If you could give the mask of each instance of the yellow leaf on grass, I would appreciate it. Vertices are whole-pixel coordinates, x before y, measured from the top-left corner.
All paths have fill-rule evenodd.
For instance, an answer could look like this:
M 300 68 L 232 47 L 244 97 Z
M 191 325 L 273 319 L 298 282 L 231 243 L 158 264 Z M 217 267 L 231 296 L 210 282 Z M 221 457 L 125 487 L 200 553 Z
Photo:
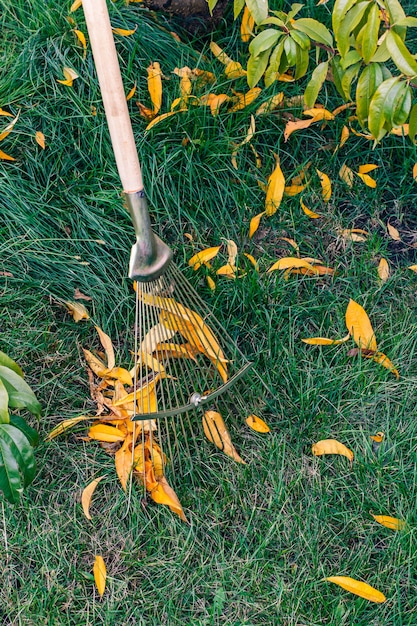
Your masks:
M 92 439 L 104 442 L 114 443 L 115 442 L 124 440 L 126 436 L 121 430 L 115 427 L 108 425 L 102 424 L 98 424 L 91 427 L 88 432 L 88 436 Z
M 217 43 L 213 41 L 211 41 L 209 46 L 211 51 L 216 58 L 218 60 L 225 65 L 228 65 L 232 60 L 231 58 L 227 56 Z
M 381 258 L 378 267 L 378 275 L 381 281 L 382 282 L 386 282 L 388 279 L 390 275 L 390 270 L 388 262 L 385 258 Z
M 342 455 L 348 458 L 352 463 L 354 456 L 353 452 L 342 443 L 334 439 L 327 439 L 316 442 L 312 446 L 312 451 L 315 456 L 319 456 L 327 454 L 333 454 Z
M 288 243 L 299 253 L 299 246 L 294 239 L 289 238 L 285 237 L 279 237 L 279 239 L 287 242 Z
M 136 92 L 137 87 L 136 82 L 136 80 L 133 86 L 126 96 L 126 101 L 128 101 L 131 99 L 132 99 Z
M 188 262 L 189 266 L 193 267 L 194 271 L 195 270 L 199 269 L 202 265 L 206 263 L 215 257 L 218 253 L 221 247 L 222 246 L 214 246 L 216 247 L 211 247 L 203 250 L 192 256 Z
M 73 426 L 82 421 L 91 420 L 91 416 L 80 415 L 76 417 L 70 418 L 62 422 L 53 428 L 45 438 L 46 441 L 50 441 L 72 427 Z
M 63 69 L 63 73 L 65 77 L 65 80 L 58 80 L 57 78 L 57 82 L 70 87 L 73 85 L 73 81 L 79 77 L 77 73 L 73 69 L 68 67 L 64 67 Z
M 390 236 L 393 240 L 397 241 L 401 241 L 401 237 L 399 231 L 389 223 L 387 223 L 387 229 Z
M 310 345 L 336 345 L 347 342 L 350 337 L 350 333 L 341 339 L 333 339 L 321 337 L 314 337 L 302 339 L 300 340 L 303 342 Z
M 349 137 L 350 131 L 349 133 L 349 128 L 345 125 L 344 125 L 341 132 L 341 136 L 339 142 L 339 148 L 341 148 L 346 142 Z
M 45 150 L 46 146 L 45 142 L 45 138 L 44 134 L 40 131 L 37 131 L 35 135 L 35 139 L 38 145 L 44 150 Z
M 134 29 L 128 29 L 116 28 L 112 28 L 112 32 L 115 34 L 125 37 L 131 36 L 131 35 L 135 33 L 137 29 L 137 25 Z
M 228 110 L 231 112 L 235 112 L 243 109 L 247 106 L 257 98 L 261 92 L 261 88 L 255 87 L 244 93 L 235 93 L 235 97 L 233 98 L 234 102 L 233 106 Z
M 15 158 L 7 154 L 1 150 L 0 151 L 0 159 L 2 160 L 13 161 L 17 160 Z
M 367 174 L 363 174 L 359 172 L 357 174 L 360 179 L 369 187 L 371 188 L 375 188 L 377 187 L 377 183 L 372 177 Z
M 260 433 L 265 433 L 270 432 L 270 429 L 266 422 L 257 416 L 253 414 L 251 414 L 245 420 L 248 426 L 253 430 Z
M 156 117 L 149 123 L 145 129 L 145 132 L 149 130 L 157 124 L 158 124 L 165 119 L 166 119 L 178 113 L 183 112 L 187 110 L 186 108 L 181 108 L 173 111 L 168 112 Z
M 129 478 L 132 468 L 132 452 L 129 448 L 129 445 L 132 441 L 131 435 L 129 438 L 126 438 L 122 446 L 115 454 L 115 464 L 116 472 L 121 484 L 124 491 L 126 491 Z
M 111 370 L 115 367 L 115 358 L 114 349 L 110 338 L 102 329 L 97 326 L 94 326 L 99 336 L 102 345 L 106 353 L 107 359 L 107 368 Z
M 338 234 L 346 240 L 350 240 L 354 242 L 366 242 L 366 237 L 370 234 L 362 229 L 358 229 L 352 228 L 354 229 L 344 229 L 338 230 Z
M 321 217 L 320 215 L 316 213 L 311 210 L 306 206 L 301 198 L 300 199 L 300 204 L 303 211 L 306 215 L 312 219 L 316 219 Z
M 187 522 L 182 506 L 174 490 L 170 486 L 164 476 L 158 479 L 157 486 L 150 491 L 150 496 L 156 503 L 168 506 L 172 512 L 176 513 L 183 521 Z
M 386 598 L 384 594 L 368 584 L 349 577 L 341 576 L 334 576 L 325 578 L 326 581 L 332 582 L 338 585 L 347 591 L 375 603 L 382 603 L 386 601 Z
M 83 32 L 77 29 L 74 29 L 74 32 L 78 40 L 81 44 L 83 48 L 84 52 L 83 55 L 85 59 L 86 54 L 87 46 L 86 38 Z
M 390 360 L 384 353 L 378 351 L 376 352 L 370 351 L 368 354 L 366 350 L 362 352 L 362 356 L 369 359 L 373 360 L 387 369 L 396 376 L 397 379 L 401 378 L 398 371 Z
M 247 6 L 245 6 L 241 22 L 240 30 L 241 36 L 241 40 L 244 42 L 248 42 L 253 34 L 255 23 L 254 19 Z
M 4 110 L 5 109 L 0 108 L 0 116 L 6 116 L 13 117 L 13 113 L 12 115 L 11 113 Z
M 251 239 L 257 230 L 258 230 L 262 216 L 264 216 L 266 212 L 262 212 L 252 218 L 250 222 L 249 233 L 249 238 Z
M 228 264 L 231 265 L 235 265 L 236 259 L 238 253 L 238 249 L 236 243 L 232 240 L 226 240 L 227 248 L 228 260 Z
M 283 257 L 274 263 L 267 271 L 267 273 L 271 272 L 271 271 L 287 269 L 292 268 L 306 268 L 314 272 L 314 268 L 309 262 L 304 259 L 302 259 L 295 257 Z
M 204 432 L 208 440 L 213 443 L 228 456 L 240 463 L 245 464 L 245 462 L 238 454 L 231 441 L 230 435 L 220 413 L 213 411 L 205 411 L 203 418 L 203 426 Z
M 147 69 L 148 75 L 148 89 L 153 107 L 153 114 L 157 115 L 161 107 L 162 103 L 162 74 L 159 62 L 155 62 L 151 63 Z M 149 125 L 146 130 L 148 130 Z
M 408 268 L 409 269 L 417 273 L 417 265 L 412 265 L 408 266 Z
M 244 252 L 244 256 L 250 261 L 255 268 L 257 271 L 259 267 L 259 265 L 255 258 L 251 254 Z
M 317 169 L 316 170 L 316 171 L 319 177 L 322 189 L 322 196 L 324 201 L 327 202 L 330 200 L 332 193 L 332 189 L 331 182 L 327 174 L 324 173 Z
M 370 439 L 377 443 L 382 443 L 385 437 L 385 433 L 381 431 L 380 431 L 375 434 L 377 435 L 372 435 L 371 434 Z
M 93 573 L 96 586 L 100 597 L 102 597 L 104 593 L 106 585 L 106 567 L 103 558 L 98 555 L 95 558 L 93 569 Z
M 284 192 L 288 196 L 292 197 L 301 193 L 305 190 L 306 186 L 307 185 L 298 185 L 292 184 L 290 185 L 285 187 Z
M 235 279 L 237 276 L 237 267 L 233 265 L 229 264 L 225 264 L 216 271 L 216 275 L 224 276 L 231 279 Z
M 378 168 L 379 166 L 375 164 L 364 164 L 359 166 L 358 171 L 361 174 L 366 174 Z
M 103 361 L 97 357 L 90 351 L 86 349 L 83 349 L 84 356 L 86 360 L 88 366 L 93 372 L 95 374 L 100 377 L 105 377 L 109 373 L 109 369 L 108 369 Z
M 417 182 L 417 163 L 415 163 L 412 170 L 412 173 L 414 181 Z
M 316 121 L 327 120 L 333 120 L 334 118 L 334 114 L 326 109 L 322 107 L 315 107 L 317 108 L 308 109 L 303 111 L 303 115 L 311 117 Z
M 265 203 L 265 213 L 268 217 L 273 215 L 277 210 L 281 203 L 285 187 L 285 179 L 280 166 L 279 158 L 276 155 L 276 165 L 274 170 L 268 180 Z
M 401 530 L 406 527 L 406 523 L 402 520 L 393 517 L 382 515 L 375 515 L 371 513 L 372 517 L 380 524 L 390 529 L 395 530 Z
M 81 500 L 83 511 L 87 519 L 91 520 L 92 518 L 89 511 L 90 503 L 94 492 L 96 488 L 99 483 L 105 476 L 100 476 L 89 483 L 84 489 L 82 493 Z
M 247 72 L 243 69 L 242 65 L 238 62 L 231 60 L 226 66 L 224 72 L 227 77 L 231 80 L 234 80 L 246 76 Z M 259 91 L 260 93 L 260 88 Z
M 285 93 L 281 92 L 267 99 L 256 111 L 256 115 L 261 115 L 269 113 L 275 109 L 280 107 L 282 105 L 284 98 L 284 94 Z
M 216 285 L 214 280 L 209 276 L 206 276 L 206 280 L 209 287 L 213 292 L 216 288 Z
M 71 13 L 76 11 L 78 8 L 82 6 L 82 0 L 75 0 L 72 4 L 70 8 L 70 11 Z
M 174 336 L 176 331 L 168 328 L 161 323 L 157 323 L 150 329 L 143 339 L 140 347 L 140 351 L 148 354 L 152 354 L 157 349 L 160 344 L 169 340 Z
M 351 299 L 348 305 L 345 316 L 346 326 L 348 331 L 352 336 L 359 348 L 363 349 L 367 349 L 377 352 L 377 344 L 373 328 L 368 316 L 363 307 Z
M 84 305 L 80 303 L 71 301 L 66 301 L 65 304 L 67 307 L 68 311 L 73 318 L 76 323 L 83 319 L 87 320 L 89 319 L 89 315 Z
M 354 171 L 350 168 L 344 164 L 345 165 L 342 165 L 339 171 L 339 175 L 346 184 L 351 188 L 353 187 L 354 183 Z
M 20 114 L 20 111 L 15 117 L 3 130 L 0 134 L 0 141 L 1 141 L 7 137 L 12 131 L 19 118 Z
M 225 102 L 229 101 L 231 97 L 226 94 L 218 94 L 210 93 L 200 98 L 200 104 L 204 106 L 209 106 L 211 113 L 213 117 L 218 115 L 221 105 Z
M 291 134 L 297 130 L 305 129 L 309 127 L 309 126 L 315 122 L 314 118 L 311 119 L 290 121 L 289 120 L 286 124 L 284 132 L 284 141 L 287 142 Z

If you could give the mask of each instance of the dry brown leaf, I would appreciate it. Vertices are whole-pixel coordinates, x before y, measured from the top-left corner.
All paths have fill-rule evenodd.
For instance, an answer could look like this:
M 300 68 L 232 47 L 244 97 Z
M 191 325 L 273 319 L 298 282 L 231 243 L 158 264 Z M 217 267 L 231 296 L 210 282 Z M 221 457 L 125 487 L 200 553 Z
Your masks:
M 205 411 L 203 419 L 203 426 L 204 432 L 208 440 L 213 443 L 228 456 L 240 463 L 245 464 L 245 462 L 238 454 L 231 441 L 230 435 L 220 413 L 213 411 Z
M 100 481 L 104 478 L 104 475 L 95 479 L 88 484 L 84 489 L 82 493 L 81 500 L 83 511 L 87 519 L 91 520 L 92 518 L 90 514 L 89 509 L 92 497 L 95 490 Z
M 115 366 L 115 358 L 114 349 L 110 338 L 102 329 L 95 325 L 95 328 L 99 336 L 101 344 L 105 351 L 107 359 L 107 368 L 112 371 Z
M 402 520 L 393 517 L 382 515 L 375 515 L 371 513 L 372 517 L 380 524 L 390 529 L 395 530 L 402 530 L 406 527 L 406 523 Z
M 387 229 L 390 236 L 394 241 L 401 241 L 401 237 L 399 231 L 393 226 L 389 223 L 387 223 Z
M 102 597 L 104 593 L 106 585 L 106 567 L 103 559 L 99 554 L 95 558 L 93 569 L 93 573 L 96 586 L 100 597 Z
M 363 307 L 351 299 L 347 308 L 345 317 L 347 330 L 352 336 L 359 348 L 371 350 L 375 352 L 377 351 L 377 344 L 373 328 L 366 312 Z
M 378 275 L 381 281 L 382 282 L 386 282 L 388 279 L 390 275 L 390 268 L 388 262 L 385 258 L 381 258 L 378 267 Z
M 349 577 L 341 576 L 326 577 L 325 580 L 336 584 L 349 592 L 375 603 L 382 603 L 386 601 L 386 598 L 384 594 L 368 584 Z
M 260 433 L 266 433 L 270 432 L 270 429 L 266 422 L 254 414 L 250 414 L 245 420 L 248 426 L 253 430 Z
M 342 443 L 334 439 L 327 439 L 316 442 L 312 446 L 312 451 L 315 456 L 319 456 L 327 454 L 333 454 L 342 455 L 348 458 L 352 462 L 354 458 L 353 452 Z
M 66 301 L 65 304 L 67 307 L 69 313 L 73 318 L 76 323 L 83 319 L 87 320 L 89 319 L 89 315 L 84 305 L 78 302 Z

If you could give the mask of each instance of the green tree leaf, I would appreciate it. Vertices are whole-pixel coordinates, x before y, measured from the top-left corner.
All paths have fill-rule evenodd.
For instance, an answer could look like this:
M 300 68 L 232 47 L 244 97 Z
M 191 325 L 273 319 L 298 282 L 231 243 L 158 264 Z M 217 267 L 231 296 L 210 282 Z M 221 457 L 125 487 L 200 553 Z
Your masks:
M 406 16 L 402 6 L 398 0 L 384 0 L 384 3 L 387 9 L 391 25 L 393 25 L 396 32 L 400 37 L 403 41 L 405 39 L 406 31 L 406 27 L 396 25 L 397 23 L 406 18 Z
M 360 22 L 371 2 L 367 1 L 360 2 L 351 8 L 346 14 L 337 32 L 336 38 L 337 46 L 341 56 L 344 57 L 350 48 L 350 38 L 351 34 Z
M 346 71 L 345 71 L 341 82 L 343 91 L 347 100 L 351 100 L 351 89 L 352 83 L 357 77 L 361 68 L 362 64 L 363 63 L 359 62 L 349 67 Z
M 10 424 L 22 431 L 23 433 L 29 441 L 32 447 L 36 447 L 39 442 L 39 436 L 38 432 L 27 423 L 25 419 L 23 419 L 20 415 L 12 414 L 10 417 Z
M 409 132 L 408 134 L 411 141 L 414 142 L 416 134 L 417 134 L 417 103 L 412 107 L 409 119 Z
M 285 40 L 281 39 L 273 51 L 270 57 L 269 64 L 264 77 L 265 86 L 269 87 L 276 79 L 284 49 L 284 41 Z
M 6 388 L 0 379 L 0 423 L 9 423 L 10 421 L 8 408 L 9 404 L 9 397 Z
M 370 62 L 381 63 L 385 63 L 391 56 L 388 50 L 386 43 L 386 36 L 389 31 L 385 31 L 379 40 L 379 45 L 375 53 L 370 60 Z
M 411 89 L 406 81 L 401 81 L 398 86 L 397 89 L 393 90 L 392 102 L 390 104 L 386 100 L 386 107 L 384 111 L 384 114 L 391 127 L 400 126 L 405 123 L 408 118 L 411 109 L 412 97 Z
M 265 72 L 266 70 L 271 52 L 269 49 L 256 56 L 250 55 L 247 66 L 247 81 L 250 88 L 254 87 L 259 81 Z
M 357 50 L 352 49 L 347 52 L 347 53 L 340 61 L 341 67 L 345 70 L 352 65 L 360 61 L 362 57 L 361 56 L 358 52 Z
M 18 364 L 6 354 L 4 352 L 0 351 L 0 365 L 6 366 L 14 371 L 20 376 L 23 378 L 23 374 L 22 370 Z
M 408 77 L 412 77 L 417 75 L 417 63 L 403 42 L 399 34 L 390 29 L 386 37 L 386 44 L 393 61 L 399 70 Z
M 338 38 L 338 32 L 343 22 L 343 20 L 346 14 L 358 0 L 336 0 L 333 7 L 332 16 L 332 22 L 333 32 L 335 33 L 336 41 Z
M 10 424 L 0 424 L 0 489 L 8 501 L 12 503 L 17 503 L 23 490 L 34 479 L 36 468 L 33 449 L 25 435 L 21 431 Z
M 234 0 L 234 20 L 236 20 L 239 15 L 244 7 L 245 5 L 245 0 Z
M 396 27 L 400 26 L 411 27 L 417 27 L 417 17 L 408 16 L 404 18 L 393 24 L 393 28 L 396 29 Z M 395 31 L 398 32 L 398 30 Z
M 276 43 L 283 33 L 274 29 L 269 28 L 265 30 L 260 33 L 250 42 L 249 49 L 250 54 L 256 57 L 263 52 L 271 49 Z
M 296 59 L 294 76 L 295 80 L 297 80 L 305 75 L 308 69 L 309 63 L 309 53 L 308 49 L 303 48 L 295 42 L 296 48 Z
M 369 106 L 368 123 L 369 130 L 377 142 L 386 134 L 387 130 L 385 127 L 387 120 L 384 113 L 389 107 L 395 93 L 395 89 L 400 81 L 400 77 L 396 76 L 384 81 L 379 85 L 372 98 Z
M 356 39 L 356 47 L 358 51 L 362 56 L 365 62 L 368 63 L 375 53 L 377 49 L 378 36 L 380 24 L 380 10 L 378 4 L 373 4 L 368 13 L 366 23 L 361 29 Z
M 356 110 L 359 122 L 364 130 L 367 124 L 370 101 L 379 85 L 384 81 L 384 77 L 381 65 L 377 63 L 371 63 L 365 67 L 359 77 L 356 90 Z
M 290 31 L 290 35 L 301 49 L 305 50 L 309 50 L 311 45 L 311 43 L 309 37 L 304 33 L 303 32 L 293 29 Z
M 246 0 L 246 4 L 256 24 L 258 25 L 265 20 L 268 16 L 268 0 Z
M 310 80 L 306 88 L 304 95 L 304 101 L 307 108 L 313 108 L 316 101 L 317 97 L 326 78 L 328 70 L 329 61 L 326 61 L 321 63 L 315 68 L 313 72 Z
M 338 92 L 342 97 L 342 98 L 346 100 L 346 97 L 342 85 L 342 80 L 345 72 L 341 66 L 341 62 L 339 57 L 336 56 L 331 59 L 331 64 L 333 80 L 336 88 Z
M 297 58 L 297 45 L 293 39 L 288 35 L 284 41 L 284 49 L 288 63 L 290 67 L 296 64 Z
M 3 383 L 9 396 L 9 406 L 15 408 L 26 408 L 35 415 L 39 417 L 42 411 L 41 406 L 32 390 L 23 378 L 7 367 L 3 366 L 0 366 L 0 379 Z
M 321 43 L 332 48 L 333 44 L 333 38 L 329 30 L 321 23 L 314 19 L 310 18 L 302 18 L 295 21 L 292 25 L 294 29 L 305 33 L 308 37 L 314 41 Z

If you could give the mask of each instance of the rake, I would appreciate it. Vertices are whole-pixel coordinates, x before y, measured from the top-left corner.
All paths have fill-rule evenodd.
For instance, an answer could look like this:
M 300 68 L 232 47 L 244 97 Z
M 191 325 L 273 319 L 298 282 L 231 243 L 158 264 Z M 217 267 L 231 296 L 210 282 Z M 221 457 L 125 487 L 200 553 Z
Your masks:
M 237 384 L 248 374 L 252 366 L 204 303 L 198 294 L 174 263 L 172 251 L 152 230 L 142 177 L 108 12 L 105 0 L 83 0 L 83 7 L 117 167 L 123 188 L 124 202 L 130 214 L 137 240 L 131 250 L 128 276 L 135 281 L 136 301 L 134 354 L 135 354 L 132 421 L 137 422 L 143 441 L 145 436 L 168 440 L 169 455 L 174 454 L 171 438 L 165 434 L 172 430 L 177 453 L 179 451 L 178 432 L 182 432 L 181 438 L 187 443 L 186 423 L 193 434 L 195 430 L 194 415 L 222 407 L 223 411 L 245 412 L 246 399 L 239 393 Z M 264 403 L 259 394 L 263 383 L 257 376 L 256 409 L 259 413 Z M 205 428 L 211 429 L 216 427 L 205 422 Z M 211 432 L 212 440 L 217 433 Z

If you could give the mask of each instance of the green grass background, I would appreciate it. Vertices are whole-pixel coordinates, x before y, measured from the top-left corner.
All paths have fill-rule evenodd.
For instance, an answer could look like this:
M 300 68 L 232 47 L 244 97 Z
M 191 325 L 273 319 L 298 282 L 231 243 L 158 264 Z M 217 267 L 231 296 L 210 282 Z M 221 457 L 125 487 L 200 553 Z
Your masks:
M 275 394 L 275 410 L 269 421 L 272 432 L 264 437 L 248 431 L 241 414 L 226 416 L 236 447 L 248 463 L 240 467 L 205 443 L 200 459 L 172 478 L 190 523 L 186 525 L 164 508 L 144 500 L 140 489 L 135 490 L 129 510 L 114 470 L 114 460 L 96 445 L 83 441 L 83 426 L 37 449 L 38 475 L 16 508 L 2 502 L 0 516 L 0 614 L 3 624 L 125 625 L 140 624 L 329 626 L 416 626 L 416 529 L 416 306 L 417 276 L 406 267 L 416 262 L 417 188 L 410 171 L 417 160 L 415 147 L 405 138 L 387 138 L 375 151 L 366 139 L 351 137 L 339 152 L 324 149 L 337 141 L 349 111 L 322 130 L 318 124 L 283 141 L 283 121 L 276 115 L 257 117 L 254 144 L 263 161 L 258 171 L 248 145 L 238 153 L 238 172 L 231 166 L 231 143 L 242 141 L 258 103 L 282 89 L 290 96 L 302 92 L 302 85 L 275 84 L 245 111 L 212 117 L 208 109 L 197 107 L 163 122 L 148 133 L 133 99 L 129 104 L 147 191 L 158 232 L 175 250 L 176 260 L 245 353 L 255 360 L 258 373 Z M 0 166 L 0 348 L 20 363 L 45 409 L 38 427 L 43 438 L 58 421 L 93 409 L 81 348 L 97 343 L 91 323 L 75 324 L 62 305 L 78 288 L 94 299 L 87 305 L 95 322 L 113 337 L 120 363 L 129 359 L 134 318 L 134 296 L 126 273 L 133 231 L 120 199 L 120 189 L 90 52 L 85 59 L 66 18 L 70 4 L 3 0 L 0 23 L 0 106 L 21 117 L 0 147 L 18 160 Z M 173 69 L 185 65 L 211 70 L 217 75 L 216 92 L 246 89 L 244 81 L 230 85 L 203 42 L 179 43 L 168 33 L 172 26 L 135 5 L 111 5 L 112 25 L 127 28 L 140 24 L 134 37 L 117 38 L 126 90 L 138 82 L 138 99 L 147 105 L 146 66 L 158 60 L 164 73 L 164 112 L 180 91 Z M 267 181 L 277 152 L 287 179 L 310 160 L 333 180 L 333 196 L 326 206 L 321 199 L 317 177 L 303 199 L 323 217 L 312 221 L 300 211 L 298 198 L 286 198 L 275 217 L 263 221 L 253 240 L 248 240 L 249 219 L 263 210 L 264 196 L 256 181 Z M 372 321 L 380 347 L 399 369 L 401 380 L 371 361 L 346 357 L 351 344 L 321 348 L 303 345 L 300 338 L 318 335 L 337 337 L 345 335 L 344 313 L 350 297 L 365 307 Z M 189 275 L 185 262 L 196 250 L 221 243 L 223 236 L 259 259 L 261 273 L 250 271 L 239 281 L 218 280 L 216 292 L 210 293 L 202 274 Z M 293 254 L 282 237 L 294 237 L 303 255 L 318 257 L 338 271 L 334 278 L 291 277 L 287 283 L 279 273 L 264 274 L 275 259 Z M 330 575 L 348 575 L 368 582 L 387 594 L 387 603 L 376 606 L 321 580 Z M 377 163 L 377 189 L 368 189 L 358 180 L 351 190 L 337 176 L 343 162 L 356 169 L 360 163 Z M 343 457 L 316 459 L 311 455 L 311 443 L 329 437 L 340 439 L 356 453 L 352 467 Z M 92 505 L 93 521 L 85 520 L 80 503 L 80 492 L 91 479 L 104 473 Z M 103 600 L 98 597 L 92 578 L 94 554 L 103 555 L 109 579 Z M 369 511 L 406 519 L 408 529 L 397 534 L 374 523 Z M 234 27 L 232 36 L 220 35 L 217 42 L 244 63 L 244 48 Z M 337 228 L 364 228 L 371 233 L 365 243 L 346 243 L 337 235 Z M 80 74 L 71 89 L 57 83 L 66 64 Z M 376 276 L 380 257 L 388 258 L 392 274 L 383 286 Z M 329 84 L 318 99 L 330 109 L 341 103 Z M 387 435 L 378 453 L 372 451 L 370 436 L 381 429 Z M 402 242 L 393 242 L 385 232 L 388 220 L 401 231 Z M 44 151 L 35 143 L 36 130 L 45 133 L 47 147 Z M 86 32 L 81 8 L 73 16 L 79 28 Z M 330 11 L 325 6 L 316 10 L 320 20 Z M 183 235 L 193 233 L 193 246 Z

